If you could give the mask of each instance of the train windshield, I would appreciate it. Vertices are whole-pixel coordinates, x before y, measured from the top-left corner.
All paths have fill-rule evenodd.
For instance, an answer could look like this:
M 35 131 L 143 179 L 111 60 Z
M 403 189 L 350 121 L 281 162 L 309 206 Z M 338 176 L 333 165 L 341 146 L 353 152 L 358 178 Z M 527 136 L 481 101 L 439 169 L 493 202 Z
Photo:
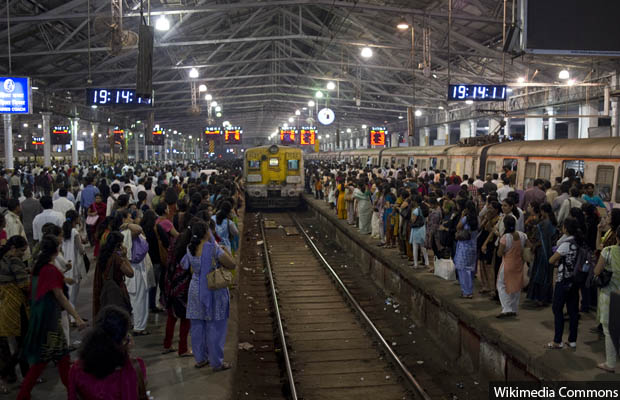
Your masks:
M 288 160 L 288 169 L 291 170 L 298 170 L 299 168 L 299 160 Z
M 249 160 L 248 163 L 248 168 L 251 169 L 260 169 L 260 161 L 258 160 Z
M 272 167 L 277 167 L 279 164 L 279 159 L 277 158 L 270 158 L 269 161 L 269 166 Z

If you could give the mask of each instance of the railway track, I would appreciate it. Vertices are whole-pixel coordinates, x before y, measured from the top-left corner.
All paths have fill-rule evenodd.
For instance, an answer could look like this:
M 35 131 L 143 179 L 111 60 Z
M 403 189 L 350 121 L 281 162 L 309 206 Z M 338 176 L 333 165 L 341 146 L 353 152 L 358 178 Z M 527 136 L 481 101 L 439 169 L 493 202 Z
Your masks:
M 334 272 L 310 238 L 290 215 L 280 214 L 266 214 L 264 221 L 259 224 L 261 235 L 254 237 L 261 246 L 265 264 L 264 273 L 267 278 L 268 286 L 261 289 L 270 293 L 271 310 L 261 301 L 252 305 L 251 319 L 267 324 L 271 323 L 276 337 L 272 343 L 279 357 L 278 363 L 283 379 L 285 397 L 295 399 L 354 399 L 367 398 L 375 400 L 390 399 L 430 398 L 396 355 L 343 283 Z M 261 367 L 261 374 L 274 383 L 267 388 L 264 383 L 256 386 L 252 392 L 244 391 L 245 398 L 267 398 L 267 390 L 272 392 L 277 383 L 272 378 L 275 373 Z M 260 339 L 251 338 L 256 350 L 260 348 L 269 349 L 271 339 L 266 335 Z M 240 365 L 247 373 L 251 366 L 242 360 L 252 356 L 241 352 Z M 244 297 L 256 303 L 256 297 L 242 289 Z M 272 368 L 274 360 L 268 361 L 262 358 Z M 251 268 L 249 276 L 258 276 Z M 241 286 L 259 289 L 256 285 L 245 286 Z M 267 333 L 263 331 L 251 334 L 256 335 Z

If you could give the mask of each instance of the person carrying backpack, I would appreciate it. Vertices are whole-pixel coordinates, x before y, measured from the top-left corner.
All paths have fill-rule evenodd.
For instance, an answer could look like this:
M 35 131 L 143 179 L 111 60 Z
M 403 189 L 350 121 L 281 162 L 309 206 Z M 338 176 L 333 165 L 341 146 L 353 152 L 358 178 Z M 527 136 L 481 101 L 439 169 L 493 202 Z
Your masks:
M 569 316 L 569 333 L 567 345 L 572 348 L 576 348 L 579 318 L 578 310 L 579 298 L 579 287 L 583 284 L 580 280 L 579 273 L 581 267 L 578 263 L 580 245 L 584 242 L 578 221 L 572 217 L 567 217 L 563 225 L 563 236 L 557 241 L 557 248 L 549 260 L 550 265 L 558 265 L 557 279 L 554 292 L 552 308 L 554 319 L 555 334 L 552 342 L 547 343 L 546 348 L 551 349 L 561 349 L 564 345 L 562 341 L 564 326 L 564 306 L 566 306 Z

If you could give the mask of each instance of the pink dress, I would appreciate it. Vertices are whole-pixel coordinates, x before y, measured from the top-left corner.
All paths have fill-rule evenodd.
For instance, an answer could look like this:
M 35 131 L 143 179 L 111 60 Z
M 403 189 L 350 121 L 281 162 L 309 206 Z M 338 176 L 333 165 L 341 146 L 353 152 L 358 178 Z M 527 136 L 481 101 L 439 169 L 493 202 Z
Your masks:
M 138 382 L 136 372 L 129 358 L 128 359 L 122 369 L 118 369 L 103 379 L 99 379 L 83 371 L 81 360 L 74 363 L 69 373 L 68 398 L 70 400 L 138 400 Z M 144 380 L 146 383 L 146 369 L 143 359 L 136 358 L 141 368 Z

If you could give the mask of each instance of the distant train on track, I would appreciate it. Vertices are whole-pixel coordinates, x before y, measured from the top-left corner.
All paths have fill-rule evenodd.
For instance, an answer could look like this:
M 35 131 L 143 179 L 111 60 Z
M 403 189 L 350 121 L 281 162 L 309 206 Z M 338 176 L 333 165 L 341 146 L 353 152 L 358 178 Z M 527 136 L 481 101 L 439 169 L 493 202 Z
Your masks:
M 304 172 L 302 150 L 298 148 L 273 145 L 246 149 L 244 156 L 244 172 L 246 199 L 247 205 L 252 208 L 267 208 L 296 207 L 301 204 L 301 198 L 304 188 Z
M 481 176 L 483 180 L 487 174 L 501 173 L 505 165 L 516 172 L 516 186 L 520 189 L 527 188 L 537 177 L 552 181 L 555 177 L 562 176 L 567 169 L 573 169 L 584 181 L 595 184 L 595 190 L 605 202 L 620 203 L 620 138 L 614 136 L 608 138 L 576 139 L 564 139 L 549 141 L 517 141 L 469 146 L 453 145 L 422 147 L 407 147 L 353 150 L 345 150 L 337 152 L 314 153 L 305 155 L 307 160 L 356 161 L 363 165 L 403 167 L 417 165 L 419 170 L 430 167 L 459 175 Z

